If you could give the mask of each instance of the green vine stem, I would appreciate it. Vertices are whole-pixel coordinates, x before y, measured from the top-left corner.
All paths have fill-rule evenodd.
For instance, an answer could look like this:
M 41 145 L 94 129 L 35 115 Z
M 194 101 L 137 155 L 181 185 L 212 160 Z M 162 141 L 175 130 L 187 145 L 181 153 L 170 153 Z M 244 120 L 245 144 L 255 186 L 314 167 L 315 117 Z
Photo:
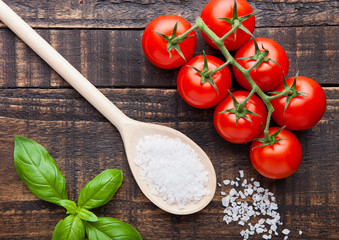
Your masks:
M 266 106 L 268 111 L 267 120 L 264 130 L 265 137 L 267 136 L 272 113 L 275 110 L 270 102 L 272 99 L 286 95 L 285 91 L 279 94 L 272 96 L 266 95 L 258 86 L 253 80 L 250 75 L 250 71 L 255 68 L 259 65 L 262 59 L 266 57 L 264 52 L 260 55 L 255 64 L 248 69 L 243 68 L 233 57 L 224 45 L 224 41 L 229 35 L 235 31 L 238 27 L 234 26 L 231 30 L 222 37 L 221 38 L 216 35 L 204 22 L 199 16 L 196 20 L 196 24 L 192 28 L 196 29 L 197 28 L 202 31 L 216 44 L 226 60 L 226 64 L 222 65 L 224 67 L 229 64 L 231 64 L 241 72 L 251 86 L 252 90 L 246 99 L 240 104 L 239 103 L 238 109 L 240 110 L 244 108 L 246 103 L 251 96 L 256 93 L 262 100 Z

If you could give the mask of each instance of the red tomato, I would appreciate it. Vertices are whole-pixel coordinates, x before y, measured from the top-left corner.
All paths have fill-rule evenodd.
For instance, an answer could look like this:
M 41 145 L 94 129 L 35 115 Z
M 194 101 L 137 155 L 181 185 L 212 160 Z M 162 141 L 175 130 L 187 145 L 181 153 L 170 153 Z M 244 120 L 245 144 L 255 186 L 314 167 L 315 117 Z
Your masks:
M 267 57 L 273 59 L 278 65 L 271 61 L 266 61 L 260 64 L 258 68 L 251 70 L 250 75 L 255 83 L 258 85 L 261 90 L 265 92 L 273 89 L 281 84 L 283 80 L 283 72 L 286 76 L 288 73 L 289 63 L 287 55 L 283 48 L 279 44 L 274 41 L 270 39 L 264 38 L 255 38 L 261 52 L 262 50 L 262 46 L 269 51 Z M 240 58 L 247 57 L 255 55 L 255 46 L 253 41 L 249 41 L 237 51 L 234 57 L 239 64 L 246 69 L 250 68 L 257 61 L 250 59 L 237 59 Z M 251 90 L 251 86 L 242 74 L 233 66 L 233 72 L 236 80 L 242 87 L 246 89 Z
M 291 132 L 285 129 L 283 129 L 278 135 L 275 139 L 287 139 L 275 142 L 273 145 L 261 147 L 262 142 L 254 140 L 251 145 L 250 156 L 251 161 L 255 169 L 262 175 L 269 178 L 274 179 L 279 179 L 288 177 L 292 174 L 298 169 L 302 159 L 302 151 L 300 143 L 297 137 Z M 271 135 L 280 129 L 277 127 L 270 127 L 269 130 L 269 134 Z M 261 137 L 264 137 L 263 133 Z
M 192 66 L 203 72 L 204 67 L 204 55 L 200 55 L 196 56 L 189 61 L 180 70 L 178 74 L 177 81 L 177 87 L 180 94 L 183 99 L 190 105 L 197 108 L 209 108 L 217 104 L 226 97 L 231 86 L 232 79 L 230 71 L 228 67 L 225 67 L 215 73 L 212 77 L 213 81 L 217 87 L 218 91 L 213 87 L 211 83 L 207 82 L 203 83 L 201 81 L 202 78 L 197 71 L 188 66 Z M 209 70 L 215 69 L 224 63 L 223 61 L 216 57 L 210 55 L 206 55 Z
M 201 18 L 210 29 L 219 37 L 223 36 L 232 29 L 232 25 L 219 18 L 232 18 L 234 0 L 211 0 L 204 8 L 201 14 Z M 250 35 L 242 30 L 238 29 L 236 31 L 236 39 L 233 32 L 228 38 L 225 39 L 224 44 L 226 48 L 230 51 L 236 50 L 250 39 Z M 245 16 L 253 12 L 251 7 L 246 0 L 236 0 L 238 17 Z M 252 33 L 254 32 L 255 24 L 255 19 L 254 15 L 242 23 L 244 27 Z M 202 32 L 202 34 L 207 43 L 214 48 L 219 49 L 216 45 L 206 34 Z
M 300 92 L 305 96 L 297 96 L 291 99 L 287 108 L 285 112 L 284 111 L 286 100 L 286 96 L 274 99 L 271 102 L 275 110 L 272 114 L 272 117 L 275 122 L 281 126 L 286 126 L 287 129 L 299 131 L 308 129 L 312 127 L 319 122 L 323 115 L 326 109 L 326 97 L 324 92 L 320 85 L 315 81 L 311 79 L 306 77 L 298 76 L 296 82 L 296 91 Z M 288 86 L 292 85 L 294 77 L 286 79 Z M 274 90 L 275 92 L 280 92 L 284 90 L 283 84 Z
M 261 116 L 250 115 L 252 114 L 245 114 L 250 120 L 251 118 L 252 123 L 248 120 L 244 118 L 239 118 L 236 124 L 236 114 L 227 112 L 219 113 L 225 110 L 234 108 L 234 104 L 232 99 L 230 95 L 229 95 L 217 106 L 214 112 L 214 123 L 215 127 L 220 135 L 225 139 L 233 143 L 245 143 L 250 141 L 257 137 L 263 130 L 261 125 L 266 123 L 267 115 L 267 111 L 265 106 L 261 99 L 255 95 L 252 96 L 246 104 L 245 108 L 252 112 L 253 112 Z M 233 92 L 233 95 L 239 104 L 248 96 L 249 92 L 241 90 Z
M 174 48 L 171 51 L 171 57 L 169 53 L 168 54 L 167 47 L 168 43 L 163 37 L 156 33 L 157 32 L 161 33 L 167 36 L 171 36 L 175 25 L 178 20 L 177 32 L 177 36 L 182 34 L 191 28 L 191 24 L 184 19 L 178 16 L 172 15 L 164 15 L 159 17 L 158 17 L 151 21 L 146 28 L 143 34 L 142 41 L 142 45 L 144 53 L 151 63 L 161 68 L 167 69 L 171 69 L 179 67 L 185 63 L 185 61 L 178 53 Z M 196 47 L 196 35 L 194 30 L 187 35 L 191 37 L 178 44 L 186 60 L 189 60 L 193 55 L 195 51 Z

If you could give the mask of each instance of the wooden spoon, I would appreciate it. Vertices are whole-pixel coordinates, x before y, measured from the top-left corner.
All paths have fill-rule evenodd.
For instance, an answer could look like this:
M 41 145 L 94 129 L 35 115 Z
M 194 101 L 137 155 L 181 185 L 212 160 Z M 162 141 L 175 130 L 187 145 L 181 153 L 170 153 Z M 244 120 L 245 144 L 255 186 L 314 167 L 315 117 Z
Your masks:
M 0 20 L 6 25 L 44 60 L 75 89 L 112 123 L 119 131 L 122 137 L 129 165 L 134 177 L 140 188 L 147 198 L 160 208 L 168 212 L 175 214 L 182 215 L 194 213 L 204 208 L 212 199 L 216 189 L 216 175 L 212 164 L 209 158 L 201 148 L 185 135 L 178 131 L 168 127 L 154 124 L 139 122 L 128 117 L 124 114 L 108 99 L 79 72 L 38 34 L 24 21 L 1 0 L 0 1 Z M 139 172 L 139 167 L 135 164 L 134 160 L 136 156 L 136 147 L 140 139 L 147 135 L 153 135 L 155 134 L 164 135 L 173 138 L 180 138 L 182 142 L 188 144 L 197 152 L 202 163 L 209 173 L 209 180 L 207 188 L 210 190 L 210 194 L 204 197 L 197 203 L 191 203 L 181 210 L 176 204 L 170 205 L 161 198 L 156 196 L 151 193 L 149 188 L 145 181 L 141 179 Z

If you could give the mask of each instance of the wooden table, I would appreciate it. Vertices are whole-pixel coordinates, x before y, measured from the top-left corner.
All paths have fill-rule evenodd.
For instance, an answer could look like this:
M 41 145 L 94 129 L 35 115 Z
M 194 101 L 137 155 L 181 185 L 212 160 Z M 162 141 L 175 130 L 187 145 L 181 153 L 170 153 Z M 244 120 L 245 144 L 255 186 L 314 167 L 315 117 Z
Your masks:
M 213 109 L 201 110 L 190 107 L 181 99 L 176 89 L 176 77 L 178 70 L 161 70 L 152 65 L 144 56 L 141 45 L 143 30 L 152 19 L 162 14 L 177 14 L 194 23 L 207 1 L 103 0 L 50 0 L 46 1 L 32 0 L 4 0 L 32 26 L 126 114 L 137 120 L 157 123 L 175 128 L 186 134 L 201 146 L 210 157 L 215 167 L 218 182 L 236 177 L 239 170 L 244 170 L 246 179 L 253 177 L 275 194 L 284 226 L 280 230 L 287 228 L 291 230 L 290 239 L 339 239 L 339 143 L 338 122 L 339 117 L 338 44 L 339 20 L 338 2 L 329 0 L 279 1 L 249 0 L 250 4 L 257 10 L 255 35 L 274 39 L 284 47 L 290 60 L 290 77 L 299 70 L 300 74 L 317 80 L 323 87 L 327 96 L 327 110 L 322 120 L 310 130 L 296 133 L 303 147 L 303 161 L 298 171 L 287 179 L 275 181 L 261 177 L 253 168 L 249 160 L 249 145 L 236 145 L 227 142 L 220 137 L 214 128 L 212 120 Z M 242 239 L 239 233 L 242 227 L 236 223 L 226 225 L 222 220 L 224 216 L 220 192 L 230 190 L 224 186 L 218 188 L 212 202 L 201 212 L 186 216 L 177 216 L 164 212 L 148 201 L 137 186 L 128 166 L 121 138 L 117 130 L 57 74 L 8 29 L 1 23 L 0 35 L 0 239 L 50 239 L 56 223 L 66 216 L 63 208 L 40 200 L 30 193 L 16 173 L 13 162 L 14 135 L 21 135 L 32 139 L 43 145 L 55 159 L 61 171 L 66 176 L 69 199 L 76 200 L 85 183 L 107 168 L 117 168 L 123 170 L 124 182 L 114 198 L 106 206 L 93 210 L 99 216 L 111 216 L 131 224 L 137 228 L 144 239 Z M 200 34 L 196 54 L 200 54 L 204 48 L 207 53 L 221 57 L 220 53 L 206 45 Z M 299 236 L 298 230 L 303 230 L 303 235 Z M 281 235 L 276 239 L 284 239 Z

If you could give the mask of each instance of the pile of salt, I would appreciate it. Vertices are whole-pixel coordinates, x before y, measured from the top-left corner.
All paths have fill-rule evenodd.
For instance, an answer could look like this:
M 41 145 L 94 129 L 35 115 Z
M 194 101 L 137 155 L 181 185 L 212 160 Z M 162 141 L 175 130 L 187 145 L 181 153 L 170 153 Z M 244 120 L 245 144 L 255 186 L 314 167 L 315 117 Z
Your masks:
M 183 208 L 192 202 L 197 202 L 202 199 L 203 196 L 211 194 L 210 192 L 206 187 L 208 184 L 208 173 L 205 169 L 204 165 L 200 162 L 197 152 L 188 145 L 184 143 L 178 138 L 174 139 L 166 136 L 156 135 L 149 135 L 140 140 L 137 146 L 136 158 L 134 160 L 140 169 L 140 174 L 143 180 L 145 180 L 153 194 L 162 197 L 169 205 L 177 204 L 179 208 Z

